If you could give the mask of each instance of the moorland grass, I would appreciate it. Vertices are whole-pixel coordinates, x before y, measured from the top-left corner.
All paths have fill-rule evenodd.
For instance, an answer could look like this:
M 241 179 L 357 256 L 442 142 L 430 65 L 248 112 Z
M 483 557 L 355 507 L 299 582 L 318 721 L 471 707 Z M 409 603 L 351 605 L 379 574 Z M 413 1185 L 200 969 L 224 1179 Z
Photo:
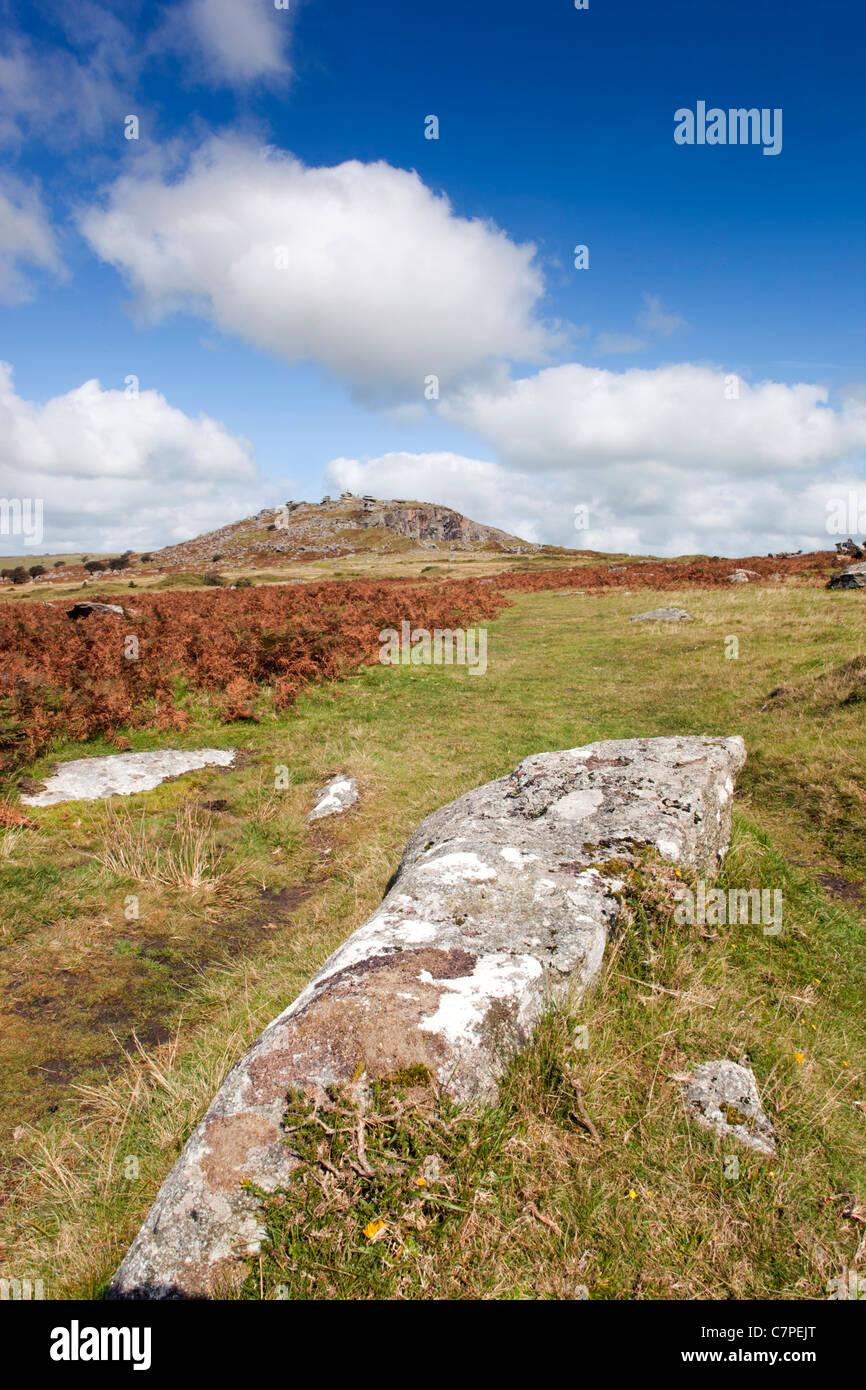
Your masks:
M 243 1296 L 571 1298 L 580 1283 L 595 1297 L 813 1297 L 864 1256 L 864 979 L 863 716 L 844 679 L 831 699 L 834 676 L 864 652 L 864 607 L 859 594 L 790 587 L 659 595 L 690 610 L 695 622 L 671 627 L 628 623 L 632 613 L 654 606 L 653 593 L 523 594 L 489 627 L 487 676 L 452 668 L 366 668 L 338 683 L 309 690 L 289 713 L 227 728 L 212 721 L 206 698 L 189 694 L 197 725 L 171 742 L 243 747 L 239 769 L 194 774 L 129 802 L 134 823 L 146 811 L 145 863 L 170 862 L 185 804 L 227 803 L 206 815 L 223 883 L 191 893 L 170 882 L 139 883 L 107 868 L 113 812 L 101 802 L 48 809 L 0 855 L 7 932 L 0 951 L 0 1140 L 9 1172 L 0 1226 L 2 1274 L 44 1278 L 48 1297 L 97 1296 L 220 1079 L 243 1048 L 377 904 L 408 835 L 424 814 L 536 752 L 611 738 L 678 733 L 743 734 L 750 754 L 737 796 L 734 843 L 723 872 L 729 886 L 783 888 L 786 920 L 778 938 L 751 927 L 675 927 L 664 871 L 651 875 L 607 961 L 604 980 L 574 1020 L 553 1014 L 512 1069 L 497 1106 L 457 1114 L 435 1101 L 384 1129 L 384 1149 L 410 1151 L 403 1186 L 395 1174 L 346 1189 L 320 1211 L 315 1168 L 307 1172 L 320 1237 L 300 1255 L 291 1224 L 294 1196 L 267 1211 L 274 1237 Z M 679 1076 L 701 1059 L 747 1057 L 781 1139 L 775 1162 L 741 1152 L 738 1178 L 725 1176 L 733 1151 L 685 1120 Z M 303 820 L 315 786 L 340 769 L 360 778 L 362 807 L 341 823 L 309 832 Z M 413 1183 L 424 1157 L 435 1151 L 443 1177 L 432 1195 Z M 822 679 L 823 699 L 767 699 L 778 686 L 810 688 Z M 38 777 L 53 760 L 109 748 L 60 746 L 31 771 Z M 575 1022 L 586 1028 L 587 1048 L 573 1047 Z M 276 768 L 287 769 L 287 789 L 274 791 Z M 133 748 L 156 743 L 134 730 Z

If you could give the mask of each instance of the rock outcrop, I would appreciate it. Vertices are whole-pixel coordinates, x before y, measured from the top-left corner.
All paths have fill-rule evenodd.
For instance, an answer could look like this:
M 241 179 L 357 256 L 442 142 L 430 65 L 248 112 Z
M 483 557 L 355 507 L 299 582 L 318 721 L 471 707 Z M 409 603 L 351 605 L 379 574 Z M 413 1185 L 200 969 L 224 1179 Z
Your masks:
M 497 528 L 474 522 L 460 513 L 444 506 L 429 504 L 383 502 L 363 511 L 361 522 L 365 527 L 383 527 L 397 534 L 416 541 L 450 542 L 459 547 L 473 547 L 490 544 L 507 549 L 514 547 L 516 542 L 514 537 Z
M 670 737 L 606 742 L 528 757 L 511 774 L 468 793 L 425 819 L 410 839 L 386 897 L 375 913 L 327 961 L 303 992 L 261 1035 L 231 1072 L 169 1175 L 111 1285 L 110 1298 L 206 1297 L 218 1289 L 230 1263 L 256 1253 L 262 1236 L 257 1203 L 244 1178 L 266 1192 L 283 1187 L 296 1163 L 283 1124 L 289 1090 L 301 1090 L 326 1104 L 326 1087 L 390 1076 L 406 1068 L 423 1067 L 442 1090 L 461 1101 L 493 1094 L 509 1055 L 528 1040 L 534 1024 L 552 1000 L 578 1001 L 600 973 L 607 938 L 621 912 L 624 869 L 648 847 L 673 863 L 712 875 L 727 847 L 735 776 L 746 757 L 740 738 Z

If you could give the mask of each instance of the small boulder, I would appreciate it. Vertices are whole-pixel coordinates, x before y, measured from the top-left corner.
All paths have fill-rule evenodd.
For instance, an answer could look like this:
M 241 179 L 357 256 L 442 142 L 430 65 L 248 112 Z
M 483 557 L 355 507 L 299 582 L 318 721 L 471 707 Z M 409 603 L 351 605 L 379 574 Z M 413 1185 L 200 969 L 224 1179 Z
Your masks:
M 330 780 L 318 793 L 316 804 L 307 817 L 308 823 L 331 815 L 345 812 L 357 803 L 359 799 L 357 780 L 344 774 L 339 774 Z
M 830 579 L 827 588 L 832 589 L 851 589 L 866 588 L 866 562 L 861 562 L 849 566 L 844 570 Z
M 723 1136 L 731 1136 L 758 1153 L 772 1157 L 776 1151 L 775 1135 L 771 1124 L 762 1107 L 754 1074 L 750 1069 L 727 1060 L 714 1060 L 699 1065 L 690 1076 L 677 1078 L 686 1084 L 685 1103 L 699 1125 Z
M 647 611 L 632 617 L 630 622 L 643 621 L 675 622 L 686 621 L 693 621 L 692 617 L 684 610 L 677 607 L 669 606 Z
M 748 583 L 753 580 L 760 579 L 761 575 L 757 572 L 743 569 L 737 569 L 728 576 L 729 583 Z
M 120 606 L 91 601 L 78 601 L 67 612 L 67 617 L 76 620 L 95 614 L 121 616 L 125 616 L 125 610 Z

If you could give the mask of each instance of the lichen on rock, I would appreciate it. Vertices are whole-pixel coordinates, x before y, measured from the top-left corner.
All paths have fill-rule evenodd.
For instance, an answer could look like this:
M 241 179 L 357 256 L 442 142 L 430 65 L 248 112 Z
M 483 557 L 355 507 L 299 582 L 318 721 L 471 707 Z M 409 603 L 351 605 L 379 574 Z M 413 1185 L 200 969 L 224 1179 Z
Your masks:
M 636 866 L 649 849 L 681 867 L 712 875 L 728 846 L 733 779 L 746 758 L 741 738 L 679 737 L 611 741 L 528 757 L 510 774 L 468 793 L 424 819 L 411 838 L 380 908 L 322 966 L 308 986 L 260 1036 L 231 1072 L 169 1175 L 113 1282 L 109 1296 L 149 1298 L 208 1296 L 217 1285 L 227 1261 L 248 1255 L 260 1239 L 255 1188 L 269 1193 L 287 1182 L 296 1162 L 283 1126 L 289 1092 L 299 1092 L 324 1105 L 330 1088 L 423 1068 L 437 1088 L 459 1102 L 493 1095 L 510 1056 L 529 1040 L 534 1025 L 552 1001 L 576 1005 L 600 974 L 607 938 L 623 914 L 623 866 Z

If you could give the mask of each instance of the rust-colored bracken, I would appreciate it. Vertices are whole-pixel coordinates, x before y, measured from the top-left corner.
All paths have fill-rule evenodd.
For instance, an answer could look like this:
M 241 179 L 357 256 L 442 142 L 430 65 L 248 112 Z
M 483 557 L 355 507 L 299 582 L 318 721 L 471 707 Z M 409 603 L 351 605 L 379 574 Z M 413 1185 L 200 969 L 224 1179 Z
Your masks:
M 414 626 L 455 628 L 494 616 L 509 600 L 472 580 L 407 587 L 393 581 L 357 581 L 210 591 L 137 593 L 127 616 L 96 614 L 71 622 L 64 607 L 37 603 L 0 605 L 0 771 L 7 772 L 44 750 L 55 736 L 83 740 L 98 734 L 114 738 L 122 727 L 183 728 L 191 718 L 183 707 L 183 692 L 193 687 L 216 693 L 223 719 L 255 718 L 255 701 L 266 688 L 273 708 L 286 708 L 306 684 L 337 676 L 377 657 L 380 630 L 408 619 Z
M 778 574 L 818 585 L 845 559 L 828 552 L 787 557 L 755 557 L 744 560 L 640 561 L 612 567 L 609 562 L 540 571 L 512 572 L 476 580 L 420 581 L 412 586 L 393 580 L 274 585 L 236 590 L 137 592 L 127 616 L 96 614 L 71 622 L 61 604 L 7 603 L 0 607 L 0 773 L 6 773 L 45 750 L 56 735 L 81 741 L 97 734 L 119 740 L 123 726 L 181 729 L 190 721 L 182 696 L 190 687 L 215 692 L 224 721 L 256 718 L 256 702 L 265 690 L 277 710 L 290 705 L 304 685 L 336 676 L 377 658 L 379 630 L 406 622 L 429 629 L 464 627 L 496 616 L 510 602 L 504 591 L 715 588 L 728 587 L 731 571 L 742 567 L 767 579 Z M 137 659 L 129 659 L 130 637 L 137 638 Z

